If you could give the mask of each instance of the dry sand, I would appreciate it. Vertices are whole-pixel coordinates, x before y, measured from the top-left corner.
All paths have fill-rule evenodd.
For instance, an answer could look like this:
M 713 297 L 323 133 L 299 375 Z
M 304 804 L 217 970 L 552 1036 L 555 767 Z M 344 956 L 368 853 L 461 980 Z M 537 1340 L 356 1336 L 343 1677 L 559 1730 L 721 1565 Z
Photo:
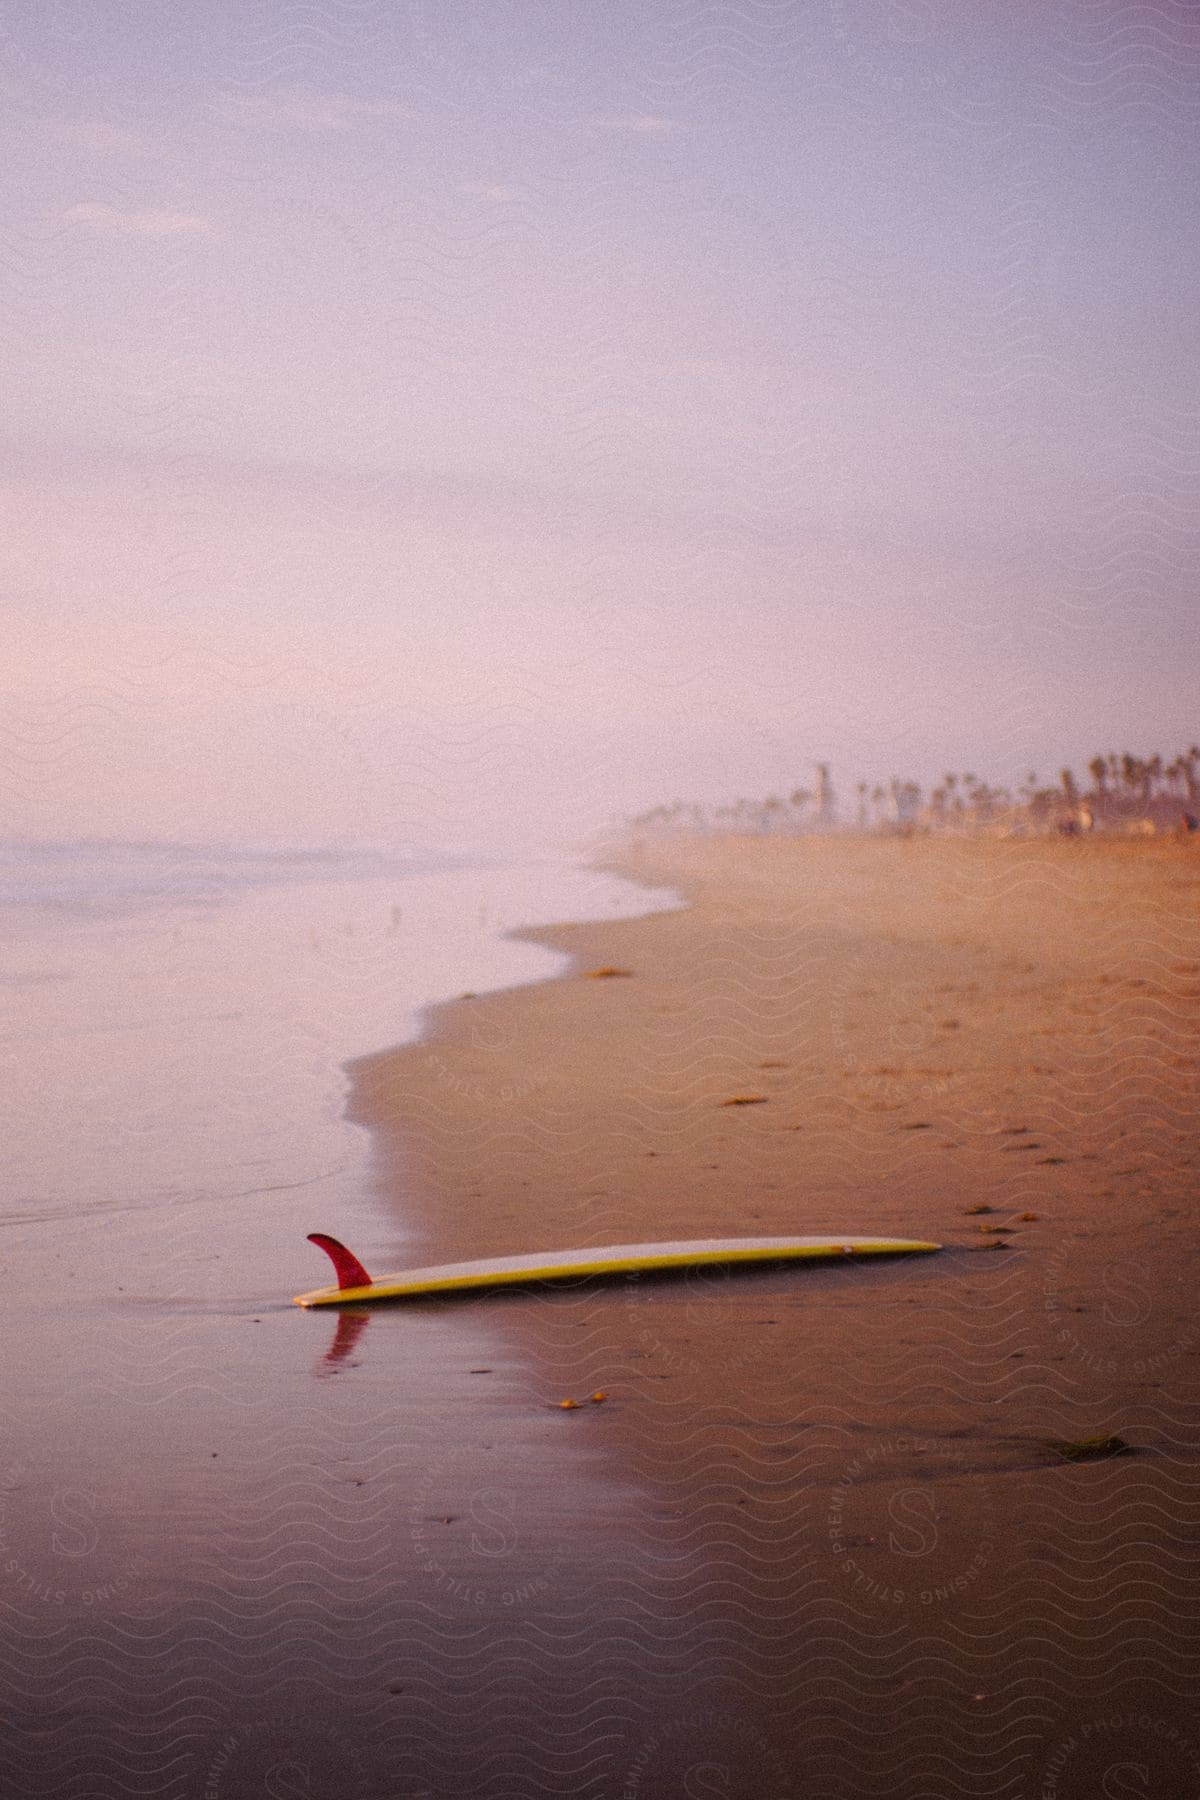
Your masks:
M 464 1465 L 458 1516 L 429 1514 L 445 1594 L 466 1610 L 421 1651 L 440 1704 L 463 1721 L 458 1781 L 490 1792 L 507 1757 L 544 1791 L 627 1795 L 1081 1795 L 1200 1792 L 1200 1737 L 1190 1700 L 1200 1671 L 1197 1103 L 1200 1056 L 1200 847 L 1186 842 L 879 840 L 700 840 L 626 847 L 615 860 L 626 874 L 683 891 L 688 911 L 528 934 L 576 959 L 565 978 L 439 1008 L 422 1043 L 355 1064 L 354 1116 L 377 1130 L 379 1176 L 425 1224 L 413 1261 L 640 1239 L 821 1232 L 909 1235 L 946 1244 L 939 1258 L 512 1296 L 481 1302 L 546 1419 L 544 1451 L 488 1485 Z M 460 1445 L 503 1436 L 503 1406 L 481 1378 L 478 1407 L 450 1423 Z M 1132 1453 L 1074 1462 L 1054 1442 L 1116 1435 Z

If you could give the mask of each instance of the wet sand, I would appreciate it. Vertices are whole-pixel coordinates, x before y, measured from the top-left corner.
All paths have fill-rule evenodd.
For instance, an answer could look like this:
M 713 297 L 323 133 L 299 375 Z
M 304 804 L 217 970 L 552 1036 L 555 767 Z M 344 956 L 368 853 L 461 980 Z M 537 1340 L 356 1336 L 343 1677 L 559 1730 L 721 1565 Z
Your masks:
M 583 875 L 557 854 L 501 866 L 355 868 L 332 857 L 314 880 L 302 855 L 247 869 L 245 858 L 151 846 L 63 846 L 6 889 L 0 987 L 4 997 L 5 1106 L 0 1161 L 0 1792 L 34 1800 L 251 1800 L 308 1793 L 371 1800 L 508 1781 L 492 1768 L 473 1671 L 495 1667 L 478 1634 L 484 1600 L 505 1624 L 516 1606 L 546 1606 L 548 1569 L 562 1605 L 580 1540 L 609 1552 L 612 1490 L 598 1479 L 571 1484 L 586 1519 L 561 1506 L 536 1544 L 537 1582 L 522 1596 L 504 1557 L 464 1605 L 434 1541 L 458 1491 L 479 1495 L 480 1520 L 453 1527 L 504 1550 L 503 1516 L 552 1442 L 558 1469 L 569 1463 L 526 1365 L 483 1308 L 341 1320 L 297 1310 L 289 1296 L 322 1278 L 323 1260 L 303 1235 L 322 1226 L 399 1263 L 409 1255 L 410 1215 L 371 1193 L 368 1134 L 345 1121 L 346 1057 L 397 1041 L 432 994 L 550 974 L 561 960 L 533 946 L 492 940 L 501 924 L 578 910 L 605 919 L 655 901 L 608 876 Z M 457 1426 L 476 1417 L 484 1380 L 493 1430 L 477 1438 Z
M 938 1258 L 500 1296 L 463 1311 L 498 1344 L 489 1372 L 467 1377 L 436 1462 L 415 1470 L 406 1545 L 421 1605 L 397 1688 L 398 1770 L 414 1792 L 785 1795 L 1076 1794 L 1199 1790 L 1200 1737 L 1193 1724 L 1200 1517 L 1196 1185 L 1200 993 L 1200 852 L 1188 842 L 866 840 L 715 840 L 624 847 L 613 867 L 687 895 L 688 911 L 528 933 L 576 959 L 566 977 L 438 1008 L 421 1043 L 355 1063 L 352 1116 L 375 1130 L 378 1181 L 425 1225 L 413 1262 L 640 1239 L 799 1233 L 897 1234 L 943 1242 Z M 1062 1446 L 1110 1437 L 1132 1446 L 1121 1455 L 1069 1455 Z

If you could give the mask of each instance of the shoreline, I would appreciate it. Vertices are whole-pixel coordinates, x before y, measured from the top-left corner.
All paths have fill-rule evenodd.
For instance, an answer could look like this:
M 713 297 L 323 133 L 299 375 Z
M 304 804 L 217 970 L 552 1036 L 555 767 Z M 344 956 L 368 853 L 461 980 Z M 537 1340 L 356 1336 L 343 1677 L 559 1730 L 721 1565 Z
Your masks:
M 1193 1453 L 1195 1328 L 1188 1266 L 1196 1145 L 1194 996 L 1200 991 L 1200 865 L 1187 844 L 828 839 L 661 843 L 604 866 L 684 894 L 684 909 L 518 934 L 572 955 L 565 974 L 436 1008 L 419 1043 L 353 1062 L 352 1118 L 374 1130 L 374 1173 L 426 1222 L 421 1261 L 668 1237 L 864 1232 L 942 1241 L 943 1255 L 878 1268 L 718 1277 L 494 1301 L 480 1315 L 503 1336 L 540 1407 L 599 1390 L 608 1402 L 567 1417 L 586 1458 L 549 1468 L 541 1499 L 522 1489 L 528 1571 L 563 1511 L 589 1520 L 589 1485 L 601 1472 L 625 1494 L 609 1584 L 592 1560 L 597 1531 L 581 1526 L 572 1550 L 605 1633 L 619 1639 L 649 1616 L 655 1640 L 600 1683 L 601 1651 L 566 1683 L 566 1701 L 603 1691 L 592 1737 L 609 1730 L 677 1785 L 700 1753 L 684 1725 L 684 1696 L 704 1696 L 713 1766 L 746 1768 L 725 1791 L 751 1793 L 801 1759 L 827 1794 L 924 1793 L 936 1768 L 1009 1767 L 1018 1719 L 1025 1779 L 1035 1783 L 1070 1731 L 1120 1705 L 1189 1729 L 1176 1699 L 1191 1659 L 1173 1621 L 1186 1603 L 1177 1547 L 1192 1499 L 1178 1482 Z M 631 1727 L 646 1683 L 680 1697 L 653 1747 Z M 1061 1446 L 1113 1437 L 1134 1453 L 1073 1459 Z M 522 1621 L 534 1633 L 563 1626 L 552 1591 Z M 489 1436 L 496 1423 L 483 1397 L 455 1429 Z M 461 1545 L 463 1580 L 480 1557 Z M 629 974 L 587 980 L 605 964 Z
M 1116 1009 L 1138 988 L 1170 1005 L 1194 998 L 1186 918 L 1174 930 L 1162 881 L 1185 880 L 1200 864 L 1188 845 L 1170 841 L 890 839 L 706 839 L 605 853 L 597 866 L 649 890 L 675 890 L 683 904 L 630 917 L 518 927 L 505 935 L 567 957 L 567 967 L 499 988 L 450 998 L 423 1008 L 419 1036 L 346 1062 L 352 1085 L 346 1115 L 373 1132 L 385 1166 L 403 1114 L 412 1108 L 404 1142 L 452 1159 L 427 1182 L 428 1217 L 445 1253 L 514 1253 L 542 1245 L 495 1239 L 496 1228 L 516 1215 L 451 1210 L 453 1152 L 437 1128 L 442 1102 L 454 1133 L 538 1134 L 538 1096 L 613 1128 L 612 1104 L 622 1096 L 613 1063 L 574 1070 L 568 1097 L 549 1045 L 572 1034 L 570 994 L 579 998 L 578 1025 L 616 1044 L 621 1000 L 634 998 L 649 1098 L 629 1100 L 616 1139 L 660 1136 L 677 1150 L 694 1124 L 722 1143 L 738 1113 L 802 1135 L 809 1172 L 819 1161 L 830 1192 L 848 1184 L 832 1180 L 830 1133 L 856 1134 L 859 1150 L 880 1151 L 880 1114 L 941 1109 L 965 1137 L 953 1147 L 975 1152 L 1009 1112 L 1036 1111 L 1048 1130 L 1076 1115 L 1095 1060 L 1090 1022 L 1075 1030 L 1044 1022 L 1072 980 L 1098 986 L 1107 1049 L 1125 1041 Z M 985 1064 L 975 1052 L 986 1034 L 992 1061 L 1012 1053 L 1004 1087 L 973 1094 Z M 1127 1131 L 1112 1091 L 1087 1125 L 1104 1140 Z M 807 861 L 824 889 L 779 893 L 790 864 Z M 1038 1061 L 1036 1038 L 1067 1039 L 1068 1056 Z M 893 915 L 891 882 L 923 876 L 903 894 L 907 914 Z M 531 1183 L 547 1218 L 575 1216 L 546 1202 L 545 1184 Z M 687 1024 L 671 1029 L 673 1019 L 703 1021 L 702 1035 L 685 1044 Z M 1026 1009 L 1040 1013 L 1019 1057 Z M 937 1121 L 904 1120 L 908 1130 L 936 1129 Z M 561 1118 L 546 1145 L 564 1149 Z M 739 1140 L 762 1157 L 761 1134 Z M 915 1139 L 887 1145 L 889 1153 L 918 1147 Z M 588 980 L 589 972 L 608 968 L 612 979 Z

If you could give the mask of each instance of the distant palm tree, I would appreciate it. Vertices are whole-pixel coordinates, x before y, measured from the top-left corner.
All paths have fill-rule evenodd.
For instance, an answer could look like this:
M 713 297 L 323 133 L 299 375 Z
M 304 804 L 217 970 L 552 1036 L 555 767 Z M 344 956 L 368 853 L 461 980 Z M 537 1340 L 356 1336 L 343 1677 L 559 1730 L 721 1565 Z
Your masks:
M 817 766 L 817 814 L 819 822 L 824 825 L 832 825 L 836 818 L 836 803 L 831 778 L 829 765 L 820 762 Z
M 1096 755 L 1088 765 L 1089 772 L 1093 778 L 1097 800 L 1102 804 L 1107 800 L 1108 765 L 1104 755 Z
M 1163 769 L 1162 758 L 1158 753 L 1154 753 L 1151 757 L 1142 764 L 1143 789 L 1142 794 L 1143 804 L 1149 808 L 1154 783 L 1161 777 Z
M 1200 806 L 1200 778 L 1197 774 L 1197 766 L 1200 762 L 1200 747 L 1192 745 L 1181 757 L 1189 807 Z

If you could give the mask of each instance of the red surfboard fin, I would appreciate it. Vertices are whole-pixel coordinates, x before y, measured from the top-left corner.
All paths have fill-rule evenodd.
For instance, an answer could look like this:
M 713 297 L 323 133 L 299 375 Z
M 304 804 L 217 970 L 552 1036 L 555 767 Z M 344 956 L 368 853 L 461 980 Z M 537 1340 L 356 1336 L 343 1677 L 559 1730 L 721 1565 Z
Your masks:
M 371 1286 L 372 1278 L 363 1265 L 340 1241 L 327 1234 L 317 1232 L 308 1234 L 308 1241 L 313 1242 L 328 1255 L 333 1264 L 338 1277 L 339 1289 L 350 1289 Z

